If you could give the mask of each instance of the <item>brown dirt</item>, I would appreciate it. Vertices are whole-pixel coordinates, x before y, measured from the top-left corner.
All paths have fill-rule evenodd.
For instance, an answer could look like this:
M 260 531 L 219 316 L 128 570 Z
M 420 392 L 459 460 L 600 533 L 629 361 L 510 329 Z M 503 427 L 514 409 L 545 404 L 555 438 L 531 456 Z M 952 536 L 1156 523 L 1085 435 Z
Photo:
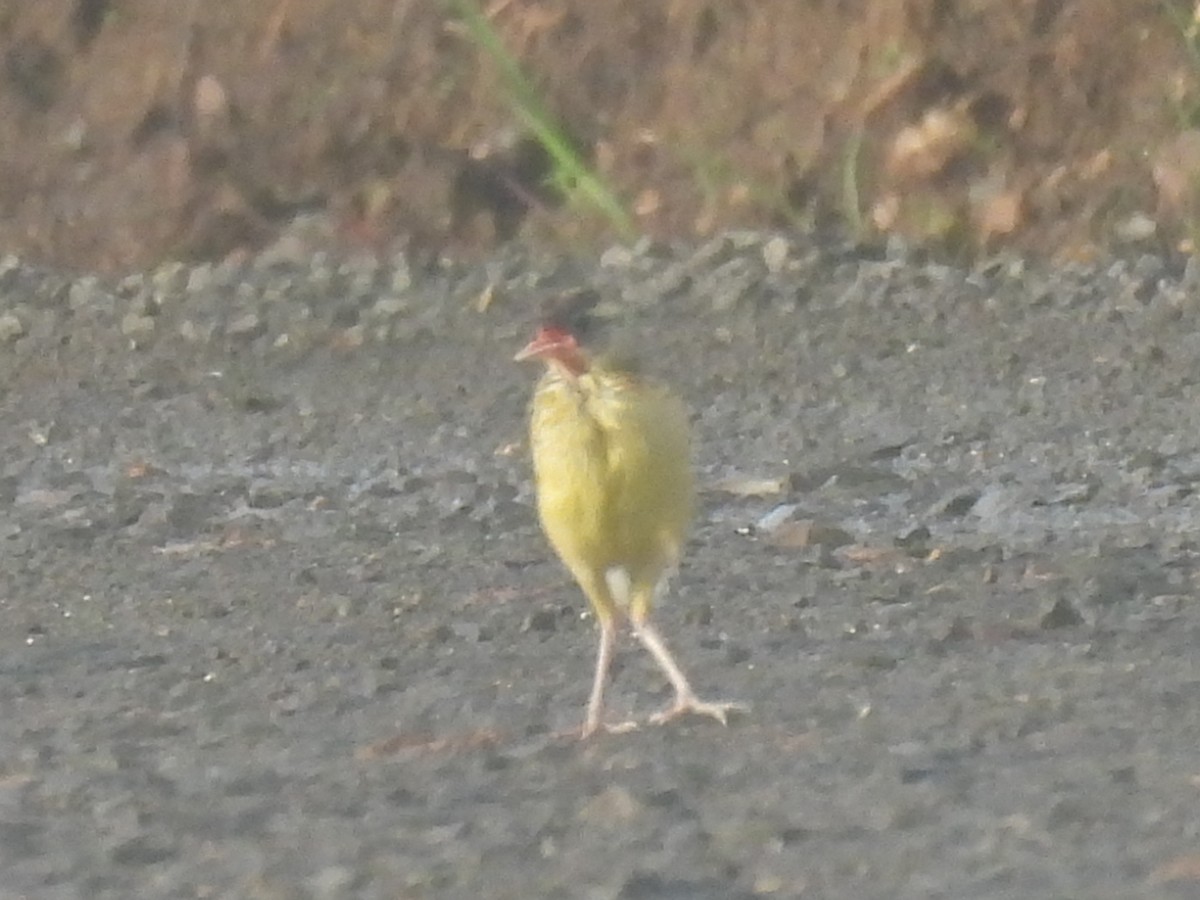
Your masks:
M 969 255 L 1004 247 L 1067 258 L 1095 255 L 1119 241 L 1191 248 L 1200 168 L 1200 93 L 1191 0 L 763 0 L 754 3 L 622 0 L 493 0 L 487 13 L 555 113 L 633 210 L 640 231 L 657 236 L 702 236 L 724 227 L 839 220 L 865 235 L 895 232 Z M 321 211 L 333 241 L 385 250 L 397 243 L 438 252 L 468 252 L 514 237 L 577 246 L 612 237 L 596 217 L 555 201 L 537 145 L 520 135 L 495 73 L 442 5 L 425 0 L 248 0 L 234 4 L 148 0 L 0 2 L 0 247 L 34 258 L 109 272 L 144 266 L 165 258 L 218 258 L 264 245 L 301 211 Z

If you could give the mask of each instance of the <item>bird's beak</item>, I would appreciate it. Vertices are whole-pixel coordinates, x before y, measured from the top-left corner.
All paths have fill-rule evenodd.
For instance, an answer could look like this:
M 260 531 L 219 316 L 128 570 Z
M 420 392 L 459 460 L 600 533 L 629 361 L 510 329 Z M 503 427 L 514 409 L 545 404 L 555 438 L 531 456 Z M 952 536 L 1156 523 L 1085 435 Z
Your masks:
M 514 357 L 514 361 L 523 361 L 531 359 L 542 359 L 555 358 L 573 352 L 577 349 L 577 344 L 572 336 L 556 329 L 542 328 L 537 333 L 533 339 Z
M 514 361 L 520 362 L 541 357 L 551 349 L 552 345 L 539 337 L 532 340 L 513 357 Z
M 542 327 L 531 341 L 514 357 L 515 361 L 534 359 L 542 360 L 575 376 L 582 374 L 588 367 L 587 357 L 580 347 L 574 335 L 560 328 Z

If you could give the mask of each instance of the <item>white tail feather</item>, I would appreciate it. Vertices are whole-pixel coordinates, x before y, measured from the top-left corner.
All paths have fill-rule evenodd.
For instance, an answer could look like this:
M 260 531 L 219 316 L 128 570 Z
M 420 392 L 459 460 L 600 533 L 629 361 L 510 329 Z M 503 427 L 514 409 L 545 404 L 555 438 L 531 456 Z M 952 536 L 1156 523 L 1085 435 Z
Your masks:
M 606 584 L 613 599 L 617 606 L 624 610 L 628 609 L 632 600 L 632 581 L 627 569 L 622 566 L 612 566 L 605 570 L 604 575 Z

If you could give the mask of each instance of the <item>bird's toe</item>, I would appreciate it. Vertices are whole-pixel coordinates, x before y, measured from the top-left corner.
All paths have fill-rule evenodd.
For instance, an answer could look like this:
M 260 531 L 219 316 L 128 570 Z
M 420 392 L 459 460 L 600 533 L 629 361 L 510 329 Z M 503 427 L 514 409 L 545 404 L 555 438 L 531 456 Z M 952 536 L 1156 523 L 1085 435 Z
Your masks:
M 639 723 L 633 719 L 617 722 L 587 722 L 578 730 L 577 734 L 580 740 L 586 740 L 598 734 L 623 734 L 639 729 Z
M 705 701 L 693 696 L 681 696 L 669 707 L 650 717 L 651 724 L 664 724 L 686 714 L 693 714 L 707 716 L 719 721 L 723 725 L 727 724 L 728 714 L 732 712 L 740 713 L 750 710 L 747 704 L 731 701 Z

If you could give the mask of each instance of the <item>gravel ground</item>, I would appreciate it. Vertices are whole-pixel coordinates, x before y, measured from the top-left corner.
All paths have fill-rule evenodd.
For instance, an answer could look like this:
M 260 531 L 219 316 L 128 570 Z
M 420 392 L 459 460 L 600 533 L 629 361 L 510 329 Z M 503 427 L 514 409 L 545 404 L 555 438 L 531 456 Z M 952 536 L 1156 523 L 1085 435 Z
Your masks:
M 1200 526 L 1200 268 L 1148 257 L 1048 272 L 1005 258 L 971 272 L 813 239 L 735 233 L 700 247 L 615 248 L 591 263 L 509 256 L 472 268 L 268 254 L 240 266 L 172 267 L 109 284 L 0 261 L 0 704 L 0 898 L 696 898 L 1191 898 L 1200 893 L 1200 607 L 1195 600 Z M 657 616 L 701 692 L 749 701 L 754 708 L 725 727 L 702 718 L 579 743 L 560 734 L 580 722 L 595 648 L 594 622 L 536 528 L 523 441 L 525 404 L 536 372 L 512 364 L 541 294 L 586 282 L 601 288 L 618 331 L 692 403 L 703 507 L 672 597 Z M 613 715 L 647 713 L 669 698 L 651 663 L 625 643 L 611 697 Z

